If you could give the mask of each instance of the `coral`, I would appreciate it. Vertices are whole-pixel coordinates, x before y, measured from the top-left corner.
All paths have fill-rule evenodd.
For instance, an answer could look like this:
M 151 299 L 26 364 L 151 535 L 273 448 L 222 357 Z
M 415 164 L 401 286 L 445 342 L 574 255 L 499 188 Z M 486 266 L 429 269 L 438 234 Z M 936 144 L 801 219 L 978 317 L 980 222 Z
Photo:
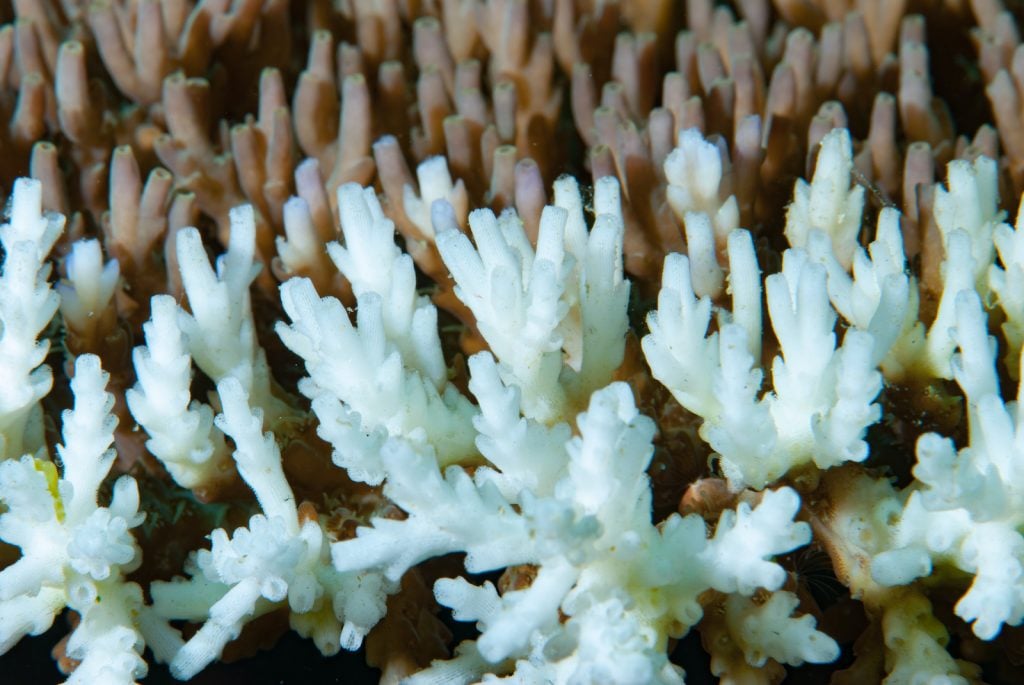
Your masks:
M 71 628 L 53 653 L 69 682 L 133 682 L 149 672 L 243 680 L 218 662 L 253 657 L 291 629 L 324 657 L 359 649 L 387 682 L 674 683 L 716 675 L 724 682 L 1018 682 L 1024 605 L 1024 503 L 1020 469 L 1021 347 L 1024 342 L 1022 68 L 1018 6 L 996 0 L 930 2 L 479 0 L 412 2 L 245 0 L 18 0 L 0 4 L 0 247 L 0 652 L 17 655 L 33 634 Z
M 0 572 L 0 647 L 5 651 L 27 634 L 38 634 L 46 630 L 65 605 L 81 618 L 67 645 L 67 654 L 77 662 L 68 683 L 129 682 L 146 674 L 146 665 L 141 656 L 144 642 L 137 623 L 139 614 L 145 611 L 141 588 L 124 577 L 142 563 L 139 547 L 130 531 L 142 522 L 137 484 L 131 476 L 121 476 L 114 484 L 109 506 L 98 506 L 98 489 L 116 457 L 111 447 L 116 419 L 109 414 L 114 398 L 104 391 L 107 377 L 95 356 L 83 355 L 77 359 L 72 388 L 76 398 L 75 409 L 64 412 L 64 443 L 56 448 L 63 468 L 59 475 L 53 462 L 28 455 L 0 463 L 0 490 L 6 510 L 0 517 L 0 537 L 22 549 L 20 559 Z

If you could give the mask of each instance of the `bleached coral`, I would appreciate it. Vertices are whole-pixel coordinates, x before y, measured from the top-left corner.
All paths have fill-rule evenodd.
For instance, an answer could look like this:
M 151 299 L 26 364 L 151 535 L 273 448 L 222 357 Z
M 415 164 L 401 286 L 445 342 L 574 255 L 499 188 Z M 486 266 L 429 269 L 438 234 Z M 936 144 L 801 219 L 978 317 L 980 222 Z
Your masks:
M 857 245 L 857 235 L 861 229 L 864 189 L 860 184 L 851 186 L 853 163 L 852 147 L 849 132 L 845 129 L 833 129 L 822 139 L 812 182 L 797 180 L 794 190 L 793 201 L 787 211 L 785 233 L 791 247 L 806 247 L 811 230 L 820 230 L 830 237 L 836 258 L 845 269 L 850 268 Z
M 257 341 L 249 291 L 249 287 L 262 266 L 254 261 L 256 245 L 254 212 L 250 205 L 233 209 L 230 214 L 231 226 L 227 251 L 216 260 L 216 268 L 211 267 L 198 231 L 194 228 L 183 228 L 177 235 L 177 257 L 183 285 L 189 302 L 190 313 L 180 312 L 178 325 L 184 334 L 188 351 L 198 367 L 216 383 L 227 377 L 235 377 L 250 396 L 254 404 L 264 409 L 267 420 L 274 421 L 291 413 L 285 403 L 274 396 L 271 390 L 271 378 L 264 352 Z
M 966 286 L 972 289 L 976 287 L 982 295 L 987 294 L 986 278 L 989 265 L 993 263 L 995 247 L 992 236 L 1005 215 L 998 210 L 998 173 L 996 161 L 981 155 L 971 163 L 965 160 L 954 160 L 947 167 L 947 188 L 937 187 L 934 203 L 935 222 L 946 242 L 954 230 L 966 232 L 969 240 L 972 268 L 970 274 L 974 280 Z
M 477 621 L 483 632 L 477 643 L 463 646 L 457 658 L 417 675 L 413 682 L 474 679 L 494 670 L 564 683 L 575 678 L 637 682 L 679 682 L 680 675 L 665 659 L 664 645 L 669 636 L 679 636 L 700 619 L 699 594 L 710 587 L 749 595 L 758 587 L 779 588 L 785 573 L 768 558 L 807 542 L 807 526 L 791 522 L 800 500 L 792 491 L 769 492 L 756 510 L 741 504 L 737 514 L 724 514 L 711 541 L 699 517 L 672 517 L 658 529 L 650 521 L 650 492 L 645 471 L 652 453 L 653 424 L 637 412 L 627 386 L 615 383 L 590 395 L 589 410 L 575 418 L 581 437 L 571 438 L 562 394 L 587 370 L 588 356 L 621 345 L 626 303 L 621 277 L 621 219 L 613 213 L 600 213 L 590 237 L 583 233 L 581 206 L 570 187 L 563 187 L 558 207 L 544 210 L 536 253 L 527 242 L 515 214 L 470 216 L 477 248 L 450 227 L 437 230 L 439 247 L 455 277 L 458 293 L 473 311 L 496 359 L 485 352 L 470 358 L 470 386 L 479 402 L 477 447 L 490 464 L 471 476 L 456 464 L 441 472 L 432 444 L 391 433 L 380 447 L 385 495 L 409 515 L 402 521 L 377 518 L 355 538 L 333 545 L 334 566 L 343 572 L 378 567 L 394 582 L 419 561 L 456 551 L 466 552 L 466 569 L 477 573 L 519 564 L 537 565 L 537 575 L 528 588 L 499 595 L 489 583 L 479 588 L 459 579 L 440 580 L 435 593 L 460 619 Z M 580 356 L 579 371 L 563 363 L 558 328 L 575 309 Z M 591 362 L 605 379 L 618 362 L 612 355 Z M 589 322 L 598 317 L 607 323 L 596 343 Z M 525 400 L 522 392 L 544 390 L 534 400 Z M 444 207 L 436 208 L 436 221 L 447 221 Z M 564 625 L 558 621 L 559 610 L 570 618 Z M 309 359 L 309 347 L 293 346 Z M 619 629 L 600 628 L 614 619 Z M 578 266 L 565 259 L 579 255 Z
M 1024 211 L 1019 207 L 1014 227 L 1002 222 L 993 229 L 993 239 L 1001 265 L 993 264 L 989 267 L 988 283 L 998 305 L 1003 312 L 1006 318 L 1001 328 L 1007 344 L 1004 353 L 1004 361 L 1014 379 L 1020 378 L 1020 360 L 1016 353 L 1024 344 Z
M 16 458 L 27 452 L 33 452 L 44 446 L 41 408 L 38 403 L 50 390 L 53 381 L 50 367 L 43 363 L 49 350 L 49 340 L 37 340 L 58 309 L 59 297 L 47 283 L 51 268 L 47 256 L 63 230 L 64 217 L 58 214 L 42 214 L 42 185 L 37 181 L 19 178 L 14 187 L 9 221 L 0 227 L 0 242 L 5 256 L 0 277 L 0 384 L 0 459 Z
M 875 478 L 862 471 L 842 467 L 824 476 L 823 496 L 828 503 L 821 518 L 816 520 L 815 539 L 829 551 L 840 580 L 849 587 L 851 596 L 863 602 L 873 625 L 869 632 L 880 631 L 886 658 L 886 685 L 900 685 L 921 682 L 938 682 L 962 685 L 977 681 L 977 668 L 967 662 L 955 660 L 945 648 L 951 637 L 943 623 L 934 616 L 931 604 L 918 585 L 898 586 L 928 571 L 913 569 L 921 557 L 883 560 L 882 555 L 890 555 L 900 528 L 891 525 L 899 520 L 902 504 L 900 495 L 888 480 Z M 883 565 L 892 570 L 899 568 L 904 577 L 886 576 Z
M 764 604 L 758 606 L 742 595 L 732 595 L 726 600 L 725 611 L 731 634 L 736 636 L 748 664 L 757 667 L 763 667 L 769 658 L 781 663 L 799 665 L 806 661 L 814 663 L 826 663 L 835 660 L 839 655 L 838 644 L 817 631 L 812 617 L 806 615 L 793 619 L 789 618 L 800 602 L 791 592 L 775 592 Z
M 886 206 L 879 213 L 875 238 L 866 250 L 859 246 L 854 249 L 850 271 L 846 270 L 835 256 L 832 240 L 823 231 L 811 230 L 807 238 L 807 249 L 813 260 L 825 266 L 830 301 L 840 316 L 857 329 L 871 334 L 873 339 L 872 364 L 881 366 L 887 378 L 900 379 L 914 366 L 925 336 L 923 325 L 918 320 L 918 297 L 916 280 L 908 275 L 898 212 Z
M 293 323 L 276 328 L 284 343 L 305 361 L 308 378 L 301 382 L 300 391 L 312 401 L 312 408 L 320 420 L 319 435 L 334 446 L 334 460 L 356 480 L 378 485 L 383 478 L 379 447 L 387 435 L 396 435 L 432 445 L 443 464 L 465 459 L 473 453 L 472 407 L 448 381 L 440 351 L 436 308 L 425 298 L 417 295 L 412 260 L 394 244 L 394 224 L 383 216 L 376 196 L 352 183 L 339 189 L 339 202 L 346 247 L 335 244 L 329 247 L 332 258 L 352 284 L 359 304 L 354 327 L 342 304 L 333 297 L 319 297 L 309 280 L 293 279 L 281 286 L 282 305 Z
M 57 447 L 63 468 L 59 475 L 54 463 L 27 455 L 0 463 L 0 500 L 6 509 L 0 516 L 0 539 L 21 548 L 21 558 L 0 572 L 0 653 L 5 652 L 25 635 L 43 633 L 65 606 L 79 614 L 81 621 L 68 642 L 67 654 L 80 662 L 68 683 L 131 683 L 148 671 L 142 657 L 144 643 L 137 617 L 143 606 L 141 587 L 124 579 L 141 561 L 140 551 L 130 531 L 142 522 L 137 483 L 129 476 L 122 476 L 115 482 L 108 506 L 98 505 L 98 489 L 116 457 L 111 447 L 116 419 L 110 413 L 114 398 L 104 390 L 108 376 L 100 369 L 98 357 L 84 354 L 77 359 L 72 384 L 76 408 L 64 412 L 64 444 Z
M 397 445 L 391 453 L 385 493 L 411 515 L 401 522 L 377 519 L 355 539 L 334 545 L 335 563 L 348 570 L 370 560 L 395 578 L 424 557 L 465 550 L 467 571 L 481 572 L 517 564 L 532 564 L 538 569 L 528 588 L 498 594 L 489 582 L 478 587 L 461 578 L 439 580 L 435 592 L 440 602 L 452 608 L 457 619 L 476 622 L 482 633 L 476 643 L 464 643 L 454 661 L 438 663 L 412 678 L 411 683 L 472 682 L 489 672 L 512 673 L 525 682 L 591 682 L 682 683 L 681 672 L 667 661 L 664 649 L 669 637 L 680 637 L 702 617 L 699 595 L 709 588 L 750 596 L 757 588 L 778 589 L 786 573 L 769 559 L 808 542 L 808 525 L 791 520 L 799 505 L 799 497 L 791 490 L 768 491 L 756 508 L 745 504 L 724 513 L 710 539 L 700 516 L 671 516 L 657 528 L 652 522 L 650 492 L 645 471 L 652 454 L 653 422 L 637 412 L 627 386 L 615 383 L 593 394 L 588 411 L 576 418 L 581 434 L 563 445 L 567 467 L 548 497 L 537 497 L 525 488 L 512 502 L 497 492 L 486 478 L 475 482 L 458 467 L 449 467 L 443 479 L 434 461 Z M 813 642 L 833 644 L 826 635 L 810 629 L 800 639 L 811 641 L 800 650 L 812 658 L 826 658 L 834 652 L 812 648 Z M 749 638 L 769 654 L 782 653 L 754 634 Z
M 876 368 L 874 337 L 866 331 L 849 330 L 837 350 L 834 330 L 836 314 L 828 300 L 825 269 L 811 261 L 805 251 L 793 248 L 784 254 L 782 271 L 766 280 L 768 312 L 782 352 L 772 363 L 772 390 L 758 397 L 763 374 L 749 347 L 747 327 L 724 318 L 716 332 L 708 333 L 712 305 L 707 297 L 697 298 L 687 257 L 671 254 L 666 260 L 657 310 L 648 316 L 649 335 L 642 342 L 652 373 L 672 391 L 679 403 L 702 418 L 701 435 L 719 455 L 721 467 L 733 487 L 763 487 L 795 467 L 812 462 L 822 469 L 847 461 L 861 461 L 868 455 L 863 433 L 879 418 L 880 410 L 873 402 L 881 387 L 881 377 Z M 751 240 L 730 240 L 730 263 L 740 258 L 750 262 Z
M 922 486 L 908 495 L 891 548 L 875 556 L 872 572 L 877 581 L 890 585 L 903 584 L 931 572 L 933 565 L 952 565 L 974 576 L 973 584 L 956 605 L 956 613 L 973 625 L 974 632 L 983 639 L 992 639 L 1004 625 L 1019 625 L 1024 619 L 1024 470 L 1021 466 L 1024 446 L 1024 418 L 1019 390 L 1016 404 L 1002 401 L 995 366 L 996 342 L 987 335 L 986 319 L 975 291 L 962 291 L 956 300 L 957 325 L 952 334 L 960 350 L 953 360 L 954 376 L 966 395 L 970 443 L 958 452 L 950 440 L 932 432 L 919 438 L 914 475 Z
M 433 242 L 463 306 L 459 318 L 487 348 L 450 368 L 437 308 L 417 287 L 417 270 L 374 191 L 351 183 L 337 189 L 342 239 L 316 254 L 310 208 L 294 204 L 306 240 L 292 256 L 320 271 L 282 284 L 279 336 L 306 368 L 297 388 L 310 402 L 309 416 L 276 387 L 256 336 L 249 289 L 257 272 L 253 210 L 235 210 L 227 253 L 212 268 L 197 230 L 177 233 L 177 252 L 190 313 L 166 296 L 154 297 L 127 402 L 155 454 L 179 483 L 197 490 L 240 476 L 256 497 L 242 527 L 213 529 L 208 547 L 191 553 L 182 577 L 152 583 L 145 606 L 140 588 L 124 578 L 140 561 L 132 530 L 141 520 L 134 480 L 118 480 L 109 507 L 98 507 L 97 494 L 113 458 L 109 395 L 94 357 L 80 356 L 72 389 L 77 407 L 65 419 L 64 474 L 32 453 L 0 464 L 0 536 L 22 548 L 22 558 L 0 573 L 0 643 L 6 650 L 24 634 L 42 632 L 65 605 L 82 614 L 67 655 L 80 661 L 73 680 L 126 682 L 144 672 L 142 639 L 178 678 L 190 678 L 211 663 L 256 618 L 277 611 L 325 654 L 358 647 L 383 618 L 405 575 L 428 559 L 461 552 L 468 574 L 506 571 L 499 584 L 456 576 L 435 581 L 434 598 L 480 632 L 408 682 L 682 683 L 683 670 L 668 657 L 669 642 L 699 628 L 722 678 L 780 678 L 782 665 L 835 660 L 840 646 L 817 627 L 812 601 L 791 586 L 793 562 L 779 558 L 817 539 L 853 598 L 860 600 L 885 658 L 886 682 L 972 682 L 977 673 L 943 649 L 949 638 L 918 580 L 946 567 L 971 576 L 955 611 L 985 640 L 1024 620 L 1024 486 L 1020 485 L 1021 402 L 1004 400 L 985 308 L 1002 309 L 1011 354 L 1021 355 L 1013 338 L 1021 295 L 1015 230 L 999 223 L 985 163 L 951 170 L 944 231 L 944 272 L 936 321 L 925 329 L 895 209 L 882 209 L 871 244 L 857 244 L 864 198 L 851 184 L 853 153 L 843 132 L 826 135 L 813 182 L 796 188 L 780 270 L 763 279 L 752 234 L 733 225 L 717 147 L 688 131 L 672 161 L 677 210 L 685 205 L 690 254 L 669 254 L 642 350 L 652 373 L 683 407 L 676 417 L 686 428 L 694 415 L 711 450 L 717 495 L 702 503 L 700 486 L 687 491 L 678 512 L 654 518 L 655 441 L 674 437 L 640 410 L 678 411 L 652 384 L 629 337 L 630 285 L 623 273 L 624 220 L 620 185 L 610 176 L 595 183 L 592 209 L 571 177 L 555 181 L 553 204 L 541 210 L 535 243 L 516 212 L 473 211 L 465 233 L 439 160 L 430 161 L 420 187 L 430 206 L 405 197 L 418 225 L 429 217 Z M 868 466 L 867 430 L 879 420 L 883 378 L 912 385 L 951 375 L 964 392 L 969 434 L 965 448 L 933 432 L 919 439 L 913 484 L 901 491 Z M 118 273 L 95 242 L 73 247 L 65 293 L 68 326 L 110 301 Z M 314 427 L 350 480 L 335 493 L 286 478 L 281 452 L 306 445 Z M 35 242 L 8 251 L 2 278 L 20 276 L 43 317 L 56 297 L 44 284 L 43 252 L 18 272 Z M 386 502 L 387 508 L 336 521 L 349 488 Z M 23 372 L 42 378 L 38 328 L 22 331 Z M 207 404 L 191 398 L 192 362 L 216 387 Z M 357 301 L 354 316 L 320 286 Z M 1000 267 L 982 242 L 996 235 Z M 779 343 L 770 362 L 762 359 L 765 341 Z M 982 203 L 973 214 L 953 206 L 967 200 Z M 199 625 L 195 634 L 179 631 L 178 620 Z M 711 164 L 704 178 L 695 159 Z
M 403 203 L 406 214 L 422 235 L 428 238 L 434 238 L 434 228 L 431 215 L 433 202 L 440 200 L 447 202 L 455 209 L 455 216 L 465 218 L 468 212 L 468 200 L 466 188 L 462 180 L 453 182 L 446 159 L 442 156 L 427 158 L 417 166 L 416 173 L 419 190 L 418 195 L 411 185 L 405 185 L 403 189 Z
M 98 240 L 85 240 L 74 243 L 66 260 L 68 278 L 66 282 L 58 285 L 60 296 L 60 311 L 70 327 L 79 332 L 87 331 L 98 322 L 100 313 L 110 305 L 120 276 L 120 269 L 117 260 L 111 260 L 104 263 L 101 249 Z
M 547 206 L 542 213 L 536 247 L 530 245 L 519 216 L 508 210 L 498 217 L 488 210 L 473 211 L 469 220 L 476 247 L 454 225 L 452 214 L 439 205 L 435 214 L 438 248 L 456 282 L 456 294 L 474 314 L 480 331 L 497 358 L 504 383 L 519 386 L 524 415 L 551 424 L 570 415 L 595 390 L 606 382 L 622 358 L 623 342 L 628 324 L 625 309 L 630 289 L 622 274 L 622 220 L 616 181 L 605 177 L 595 187 L 595 223 L 588 235 L 583 221 L 578 189 L 565 186 L 558 195 L 566 206 Z
M 177 483 L 189 488 L 208 487 L 231 476 L 230 459 L 221 433 L 214 429 L 212 407 L 196 400 L 190 402 L 191 362 L 178 321 L 179 309 L 172 297 L 154 296 L 151 302 L 152 319 L 143 326 L 147 344 L 134 349 L 133 357 L 138 383 L 126 392 L 126 400 L 134 418 L 148 434 L 147 449 L 163 463 Z
M 951 362 L 956 343 L 951 333 L 957 317 L 956 300 L 962 290 L 974 290 L 987 299 L 990 277 L 995 255 L 993 236 L 998 229 L 1005 250 L 1007 246 L 1006 228 L 1000 228 L 1003 216 L 998 210 L 998 189 L 995 162 L 981 156 L 972 164 L 959 160 L 950 163 L 947 172 L 947 189 L 937 188 L 935 200 L 935 222 L 941 232 L 945 258 L 942 264 L 943 289 L 935 319 L 929 331 L 926 347 L 927 362 L 936 376 L 949 379 L 953 377 Z M 1013 306 L 1009 291 L 1003 288 L 1003 297 Z M 1000 284 L 997 273 L 994 283 Z
M 320 433 L 335 445 L 335 460 L 358 479 L 383 483 L 384 494 L 407 514 L 405 519 L 376 518 L 353 539 L 332 544 L 333 568 L 343 573 L 380 572 L 392 584 L 420 561 L 457 551 L 466 552 L 466 568 L 474 573 L 532 563 L 538 574 L 528 588 L 499 595 L 490 584 L 477 587 L 457 578 L 439 581 L 435 592 L 461 619 L 478 621 L 483 631 L 478 642 L 462 646 L 459 656 L 415 677 L 425 682 L 453 676 L 476 679 L 488 672 L 516 672 L 521 678 L 611 678 L 624 682 L 679 682 L 679 673 L 665 658 L 664 643 L 701 620 L 700 593 L 709 588 L 749 595 L 759 586 L 777 590 L 786 575 L 770 558 L 807 542 L 807 526 L 791 521 L 800 501 L 793 491 L 768 492 L 756 509 L 741 503 L 737 515 L 726 511 L 710 541 L 699 517 L 673 517 L 656 529 L 651 520 L 651 495 L 645 471 L 652 454 L 653 423 L 637 411 L 627 386 L 608 383 L 623 354 L 628 289 L 622 277 L 622 221 L 616 183 L 608 178 L 596 187 L 594 228 L 587 234 L 579 192 L 571 180 L 556 183 L 556 205 L 543 210 L 536 249 L 529 243 L 516 213 L 475 212 L 470 218 L 475 246 L 456 227 L 450 207 L 436 202 L 432 211 L 438 248 L 491 350 L 469 358 L 469 387 L 479 403 L 474 407 L 429 363 L 440 354 L 433 306 L 414 295 L 410 261 L 393 245 L 393 229 L 370 192 L 348 185 L 338 191 L 346 247 L 329 246 L 333 258 L 352 283 L 359 302 L 355 328 L 338 302 L 317 296 L 308 282 L 296 279 L 281 287 L 291 324 L 278 326 L 283 340 L 305 360 L 310 377 L 299 384 L 321 419 Z M 749 309 L 760 294 L 749 281 L 736 295 Z M 590 408 L 574 419 L 581 437 L 571 438 L 571 410 L 582 401 Z M 487 460 L 470 475 L 458 462 Z M 453 453 L 452 436 L 471 442 Z M 621 623 L 616 631 L 600 628 L 614 618 Z M 738 316 L 751 328 L 754 316 Z M 562 626 L 559 610 L 571 618 Z
M 716 146 L 706 140 L 698 129 L 687 129 L 679 133 L 677 145 L 664 161 L 664 171 L 667 182 L 666 198 L 677 218 L 684 226 L 688 254 L 693 268 L 694 288 L 698 295 L 714 297 L 720 294 L 724 281 L 723 271 L 718 262 L 717 255 L 724 252 L 729 236 L 739 225 L 739 208 L 734 196 L 722 199 L 725 171 L 721 152 Z
M 395 588 L 372 573 L 343 574 L 331 566 L 323 528 L 316 516 L 300 518 L 295 499 L 282 471 L 280 453 L 271 432 L 262 432 L 262 410 L 250 407 L 248 397 L 238 380 L 228 377 L 217 386 L 225 410 L 217 418 L 218 427 L 236 443 L 234 457 L 240 474 L 253 490 L 264 512 L 251 517 L 247 526 L 236 529 L 230 537 L 223 528 L 213 531 L 211 550 L 199 550 L 191 561 L 190 578 L 152 584 L 153 613 L 163 619 L 185 619 L 204 623 L 187 642 L 172 645 L 171 672 L 180 679 L 189 679 L 219 656 L 227 643 L 237 637 L 245 623 L 287 604 L 295 629 L 312 637 L 323 654 L 334 654 L 341 645 L 356 650 L 371 627 L 383 616 L 386 592 Z

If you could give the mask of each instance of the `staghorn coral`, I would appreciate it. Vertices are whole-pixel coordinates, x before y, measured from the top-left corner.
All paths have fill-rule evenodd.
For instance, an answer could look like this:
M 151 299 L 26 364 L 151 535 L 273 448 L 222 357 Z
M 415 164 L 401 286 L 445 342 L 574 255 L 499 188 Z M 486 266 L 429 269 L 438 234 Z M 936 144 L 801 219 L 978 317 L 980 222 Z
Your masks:
M 1017 682 L 1022 536 L 1016 417 L 1022 333 L 1019 7 L 997 1 L 645 2 L 450 0 L 423 2 L 296 0 L 21 0 L 0 4 L 0 185 L 9 196 L 0 275 L 1 426 L 0 547 L 0 643 L 14 655 L 66 605 L 72 633 L 55 654 L 71 680 L 130 682 L 150 669 L 185 677 L 272 645 L 290 627 L 325 654 L 361 646 L 386 681 L 657 682 L 701 681 L 698 638 L 722 682 L 778 682 L 789 675 L 812 678 L 801 662 L 831 662 L 834 682 Z M 51 560 L 38 588 L 24 584 L 25 567 Z M 452 653 L 451 631 L 461 620 L 477 627 Z M 74 430 L 88 411 L 103 439 Z M 24 531 L 44 521 L 53 544 Z M 61 443 L 56 415 L 73 404 Z M 89 515 L 73 485 L 97 501 Z M 95 472 L 88 484 L 73 474 L 82 464 Z

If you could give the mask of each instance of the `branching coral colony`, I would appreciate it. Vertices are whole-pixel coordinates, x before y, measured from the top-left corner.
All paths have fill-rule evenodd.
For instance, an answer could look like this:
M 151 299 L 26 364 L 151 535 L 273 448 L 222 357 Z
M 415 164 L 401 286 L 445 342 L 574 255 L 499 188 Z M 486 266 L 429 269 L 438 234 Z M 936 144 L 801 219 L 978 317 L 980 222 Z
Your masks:
M 1024 54 L 1016 17 L 996 0 L 644 2 L 183 0 L 17 1 L 0 7 L 0 187 L 9 190 L 0 247 L 0 655 L 57 624 L 70 629 L 53 654 L 69 683 L 134 683 L 155 666 L 185 681 L 220 660 L 252 656 L 290 628 L 326 655 L 362 649 L 385 683 L 679 683 L 711 673 L 726 683 L 780 683 L 789 672 L 831 683 L 1019 683 L 1024 676 L 1024 205 L 1005 223 L 1024 187 Z M 451 627 L 475 625 L 471 638 L 452 646 Z

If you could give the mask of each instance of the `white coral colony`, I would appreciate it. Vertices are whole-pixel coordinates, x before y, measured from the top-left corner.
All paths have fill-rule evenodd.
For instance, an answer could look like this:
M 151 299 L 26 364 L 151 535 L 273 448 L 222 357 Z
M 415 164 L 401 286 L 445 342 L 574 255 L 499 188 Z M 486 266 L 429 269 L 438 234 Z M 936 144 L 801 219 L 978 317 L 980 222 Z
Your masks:
M 464 194 L 441 158 L 424 163 L 403 198 L 424 241 L 416 250 L 436 249 L 482 342 L 459 373 L 449 368 L 434 302 L 417 288 L 415 262 L 396 244 L 395 227 L 373 189 L 346 183 L 337 190 L 341 235 L 325 251 L 354 294 L 354 310 L 316 285 L 337 283 L 336 274 L 286 280 L 279 288 L 283 315 L 275 331 L 305 370 L 298 386 L 309 410 L 276 386 L 256 332 L 249 290 L 258 273 L 254 211 L 232 211 L 228 252 L 211 265 L 196 229 L 178 232 L 177 253 L 188 309 L 166 295 L 153 298 L 126 401 L 153 454 L 182 488 L 216 488 L 243 481 L 256 500 L 234 531 L 217 527 L 176 578 L 153 582 L 147 592 L 126 578 L 142 561 L 133 531 L 143 521 L 137 482 L 124 475 L 101 497 L 112 461 L 112 401 L 96 356 L 77 358 L 56 464 L 48 456 L 37 405 L 53 384 L 43 333 L 63 297 L 66 318 L 83 321 L 109 301 L 119 272 L 94 243 L 75 246 L 60 292 L 50 289 L 48 255 L 61 228 L 60 217 L 42 215 L 38 183 L 18 182 L 9 223 L 0 229 L 5 254 L 0 287 L 0 538 L 19 549 L 16 560 L 0 572 L 0 652 L 47 628 L 65 606 L 79 613 L 66 653 L 80 662 L 68 682 L 129 683 L 145 674 L 144 646 L 182 680 L 200 673 L 254 618 L 277 611 L 325 654 L 359 647 L 385 614 L 406 573 L 426 559 L 461 552 L 467 574 L 437 579 L 433 598 L 479 632 L 406 683 L 683 683 L 684 672 L 669 659 L 669 644 L 698 626 L 711 646 L 713 671 L 725 679 L 838 657 L 840 648 L 818 625 L 779 558 L 816 540 L 881 631 L 888 683 L 969 682 L 973 672 L 943 649 L 948 637 L 917 580 L 952 569 L 968 580 L 954 609 L 983 641 L 1024 620 L 1024 400 L 1004 398 L 995 362 L 1000 353 L 1018 378 L 1023 297 L 1018 227 L 1001 224 L 990 163 L 954 164 L 935 210 L 944 250 L 941 301 L 931 327 L 922 324 L 895 209 L 882 210 L 867 247 L 860 245 L 864 193 L 851 183 L 854 151 L 843 129 L 824 136 L 812 182 L 799 181 L 786 220 L 787 248 L 778 271 L 763 278 L 751 234 L 741 227 L 718 148 L 690 129 L 664 161 L 669 204 L 688 240 L 688 254 L 669 254 L 640 348 L 652 374 L 698 424 L 725 502 L 709 515 L 675 513 L 655 521 L 649 475 L 658 428 L 627 381 L 630 285 L 623 272 L 624 219 L 617 181 L 596 182 L 591 217 L 575 180 L 560 177 L 532 242 L 517 212 L 465 211 Z M 967 399 L 968 441 L 958 449 L 948 437 L 928 432 L 917 443 L 913 483 L 902 492 L 862 463 L 871 455 L 866 431 L 880 420 L 883 384 L 919 377 L 954 379 Z M 302 421 L 314 426 L 349 479 L 382 494 L 401 514 L 368 517 L 353 535 L 339 535 L 326 514 L 298 501 L 283 464 L 282 447 Z M 502 589 L 471 574 L 528 567 L 529 580 Z M 294 204 L 284 215 L 291 241 L 310 232 L 309 212 Z M 208 396 L 192 398 L 193 363 L 212 383 Z M 998 312 L 1010 350 L 991 337 L 987 313 Z M 766 335 L 779 342 L 774 356 L 761 359 Z M 820 484 L 828 506 L 801 496 Z M 303 243 L 303 259 L 334 269 Z M 194 633 L 179 632 L 180 620 L 199 625 Z

